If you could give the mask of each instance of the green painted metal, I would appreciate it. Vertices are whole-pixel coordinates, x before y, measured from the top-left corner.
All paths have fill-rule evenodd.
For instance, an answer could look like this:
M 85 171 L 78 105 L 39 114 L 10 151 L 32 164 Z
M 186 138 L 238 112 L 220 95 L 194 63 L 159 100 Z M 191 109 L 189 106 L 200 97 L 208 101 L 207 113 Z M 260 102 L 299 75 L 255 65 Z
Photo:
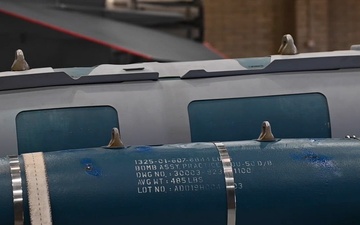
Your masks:
M 109 133 L 113 127 L 119 127 L 117 111 L 113 107 L 107 106 L 95 106 L 93 107 L 83 107 L 61 108 L 25 111 L 19 113 L 16 118 L 16 123 L 18 146 L 19 154 L 31 152 L 44 151 L 54 151 L 68 149 L 72 149 L 103 146 L 107 144 L 111 137 Z
M 265 121 L 271 121 L 272 129 L 275 136 L 281 138 L 327 138 L 331 137 L 330 119 L 328 109 L 327 101 L 324 95 L 317 93 L 308 93 L 306 94 L 285 95 L 273 96 L 265 96 L 245 98 L 219 99 L 194 101 L 189 104 L 188 109 L 191 132 L 191 138 L 193 142 L 210 141 L 230 141 L 256 139 L 260 131 L 258 125 Z
M 269 56 L 265 57 L 261 57 L 245 58 L 240 58 L 236 59 L 239 63 L 241 65 L 247 69 L 253 70 L 256 69 L 263 69 L 268 66 L 271 62 L 271 57 Z
M 55 72 L 64 72 L 70 76 L 70 77 L 74 79 L 78 79 L 82 77 L 83 76 L 87 76 L 95 67 L 73 67 L 71 68 L 63 68 L 55 69 Z

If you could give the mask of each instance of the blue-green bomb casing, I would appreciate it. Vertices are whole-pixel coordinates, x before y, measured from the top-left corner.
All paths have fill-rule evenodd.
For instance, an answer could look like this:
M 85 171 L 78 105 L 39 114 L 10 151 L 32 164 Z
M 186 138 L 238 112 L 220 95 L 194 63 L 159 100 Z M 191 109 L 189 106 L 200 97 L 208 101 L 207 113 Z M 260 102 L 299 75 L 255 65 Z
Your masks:
M 236 214 L 230 216 L 236 220 L 235 225 L 274 224 L 308 225 L 315 224 L 360 224 L 360 142 L 352 139 L 284 139 L 273 142 L 244 141 L 223 143 L 231 159 L 235 190 L 235 195 L 230 195 L 225 183 L 223 164 L 217 147 L 212 143 L 200 143 L 154 146 L 141 146 L 118 149 L 95 148 L 44 153 L 51 209 L 53 225 L 74 225 L 85 224 L 89 225 L 110 224 L 135 225 L 228 225 L 228 202 L 236 199 Z M 2 158 L 0 162 L 0 216 L 2 225 L 14 225 L 14 210 L 11 177 L 8 158 Z M 23 156 L 20 157 L 23 196 L 24 224 L 30 224 L 27 184 L 26 180 L 32 178 L 25 175 Z

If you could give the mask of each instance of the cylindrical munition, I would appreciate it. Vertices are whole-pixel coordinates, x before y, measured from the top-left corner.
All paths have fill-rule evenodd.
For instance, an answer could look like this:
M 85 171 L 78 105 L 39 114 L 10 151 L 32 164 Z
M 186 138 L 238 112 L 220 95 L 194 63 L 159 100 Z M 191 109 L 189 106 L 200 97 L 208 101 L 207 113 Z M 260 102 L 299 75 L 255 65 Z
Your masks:
M 89 225 L 110 224 L 133 225 L 229 225 L 284 224 L 298 225 L 325 224 L 360 224 L 360 141 L 353 139 L 285 139 L 271 142 L 248 141 L 216 143 L 200 143 L 154 146 L 137 146 L 120 149 L 94 148 L 43 153 L 32 153 L 19 156 L 20 171 L 10 169 L 9 158 L 0 159 L 0 220 L 2 225 L 11 225 L 23 214 L 24 224 L 29 224 L 33 221 L 46 221 L 42 224 L 75 225 L 84 224 Z M 16 172 L 20 173 L 23 199 L 22 205 L 23 211 L 19 210 L 19 204 L 14 204 L 14 176 Z

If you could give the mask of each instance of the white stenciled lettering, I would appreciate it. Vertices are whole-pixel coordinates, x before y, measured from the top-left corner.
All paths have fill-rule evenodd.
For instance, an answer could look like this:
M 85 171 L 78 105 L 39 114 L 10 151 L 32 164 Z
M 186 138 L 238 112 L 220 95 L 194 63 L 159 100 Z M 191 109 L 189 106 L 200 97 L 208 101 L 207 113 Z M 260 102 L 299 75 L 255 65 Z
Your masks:
M 221 169 L 209 169 L 208 171 L 207 169 L 207 174 L 210 175 L 219 175 L 223 174 L 223 170 Z
M 232 166 L 235 167 L 241 167 L 242 166 L 241 162 L 232 162 Z
M 202 183 L 203 182 L 203 178 L 201 177 L 188 177 L 187 179 L 187 183 L 191 184 L 192 183 Z
M 153 179 L 138 179 L 138 185 L 142 186 L 147 185 L 147 186 L 152 185 L 157 185 L 161 184 L 160 185 L 164 183 L 164 179 L 162 178 L 155 178 Z
M 262 160 L 254 161 L 248 160 L 250 161 L 245 161 L 239 162 L 241 161 L 233 162 L 232 161 L 232 166 L 235 167 L 263 167 L 272 166 L 272 161 L 270 160 Z
M 152 171 L 157 170 L 157 169 L 156 165 L 143 165 L 139 166 L 135 166 L 135 170 L 138 171 Z
M 178 164 L 161 164 L 160 166 L 159 164 L 159 169 L 162 170 L 170 170 L 179 169 L 180 167 L 180 165 Z
M 199 162 L 201 163 L 188 163 L 182 164 L 182 169 L 195 169 L 212 168 L 220 168 L 222 167 L 221 162 L 203 162 L 205 163 Z
M 166 173 L 163 171 L 155 171 L 154 173 L 154 177 L 166 177 Z
M 139 178 L 151 178 L 153 176 L 152 172 L 136 172 L 136 177 Z
M 165 194 L 166 190 L 165 186 L 156 186 L 155 185 L 154 190 L 155 193 L 164 192 Z
M 142 194 L 148 194 L 163 193 L 187 191 L 204 191 L 224 188 L 217 184 L 207 183 L 203 176 L 214 175 L 223 176 L 222 163 L 218 157 L 197 157 L 195 158 L 173 158 L 151 159 L 138 159 L 134 161 L 135 174 L 137 185 L 137 193 Z
M 189 163 L 185 163 L 187 164 L 183 164 L 182 167 L 184 169 L 199 169 L 203 168 L 203 164 L 201 163 L 195 163 L 193 164 Z
M 150 159 L 137 159 L 136 161 L 135 159 L 135 164 L 138 165 L 149 165 L 154 164 L 154 160 Z
M 153 184 L 156 185 L 163 184 L 164 181 L 163 178 L 156 178 L 158 179 L 153 179 Z
M 174 190 L 174 192 L 179 192 L 200 191 L 207 191 L 216 190 L 220 190 L 221 188 L 220 184 L 196 184 L 194 185 L 175 185 Z
M 137 192 L 140 194 L 148 193 L 152 193 L 152 186 L 148 186 L 144 187 L 139 187 L 137 188 Z
M 234 173 L 237 174 L 250 174 L 251 172 L 251 168 L 247 167 L 248 168 L 233 168 Z
M 138 185 L 151 185 L 151 180 L 149 179 L 139 179 L 138 181 Z
M 236 191 L 238 189 L 242 189 L 243 188 L 243 184 L 241 183 L 234 183 Z
M 221 161 L 219 157 L 198 157 L 194 158 L 189 158 L 188 161 L 192 163 L 195 162 L 215 162 L 219 161 L 219 162 Z
M 175 170 L 174 172 L 174 176 L 196 176 L 194 175 L 198 176 L 201 175 L 201 171 L 199 170 Z

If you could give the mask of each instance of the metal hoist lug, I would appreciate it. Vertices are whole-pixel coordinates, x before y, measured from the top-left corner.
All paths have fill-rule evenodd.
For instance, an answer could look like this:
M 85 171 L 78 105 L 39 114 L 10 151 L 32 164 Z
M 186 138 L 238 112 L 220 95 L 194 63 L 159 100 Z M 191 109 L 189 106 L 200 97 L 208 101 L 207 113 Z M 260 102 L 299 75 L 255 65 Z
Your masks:
M 264 142 L 271 142 L 276 141 L 276 140 L 273 135 L 271 130 L 271 126 L 269 122 L 270 121 L 263 121 L 261 128 L 261 132 L 257 140 L 257 141 Z
M 103 147 L 106 147 L 104 148 L 116 149 L 120 149 L 125 148 L 125 146 L 122 141 L 121 138 L 121 136 L 118 128 L 112 128 L 111 139 L 108 145 Z

